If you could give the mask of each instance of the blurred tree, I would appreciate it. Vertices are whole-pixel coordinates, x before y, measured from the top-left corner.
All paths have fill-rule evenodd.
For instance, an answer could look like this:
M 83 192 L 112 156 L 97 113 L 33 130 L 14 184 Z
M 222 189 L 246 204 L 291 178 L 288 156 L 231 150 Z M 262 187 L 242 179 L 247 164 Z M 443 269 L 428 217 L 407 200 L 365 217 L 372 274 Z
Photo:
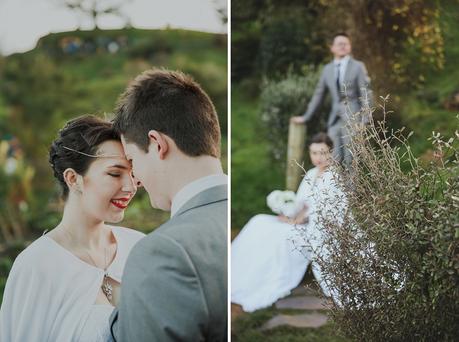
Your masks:
M 74 10 L 90 18 L 91 19 L 95 29 L 99 29 L 98 23 L 98 19 L 103 16 L 108 15 L 114 15 L 119 17 L 125 21 L 125 27 L 131 27 L 131 23 L 129 17 L 123 12 L 122 7 L 127 3 L 133 0 L 121 0 L 117 1 L 113 0 L 52 0 L 69 9 Z
M 261 36 L 259 54 L 261 71 L 264 76 L 273 77 L 284 77 L 287 70 L 298 73 L 305 64 L 321 64 L 328 54 L 328 50 L 323 38 L 324 34 L 322 24 L 317 19 L 318 14 L 314 5 L 304 6 L 303 4 L 293 9 L 291 7 L 285 8 L 274 6 L 267 11 L 274 14 L 268 14 L 263 23 L 263 35 Z
M 24 151 L 24 158 L 36 168 L 36 175 L 33 186 L 37 191 L 53 189 L 50 182 L 51 178 L 49 172 L 47 151 L 50 143 L 65 119 L 76 114 L 71 99 L 76 97 L 74 84 L 70 76 L 61 71 L 55 63 L 48 57 L 42 54 L 33 55 L 16 55 L 9 57 L 1 73 L 0 91 L 3 95 L 4 101 L 7 106 L 7 123 L 8 131 L 19 139 Z
M 261 0 L 249 0 L 245 1 L 237 0 L 233 0 L 231 6 L 231 61 L 231 77 L 234 81 L 238 81 L 256 76 L 257 62 L 257 58 L 261 34 L 261 30 L 258 18 L 265 2 Z
M 356 58 L 363 60 L 368 68 L 376 90 L 387 89 L 387 84 L 391 84 L 391 89 L 422 84 L 427 73 L 444 68 L 444 44 L 439 15 L 441 2 L 433 0 L 314 0 L 306 2 L 298 0 L 270 0 L 266 1 L 254 0 L 233 0 L 232 5 L 232 80 L 237 81 L 249 78 L 260 80 L 262 76 L 283 75 L 292 66 L 294 71 L 299 71 L 302 65 L 321 64 L 331 58 L 328 49 L 331 37 L 337 32 L 344 31 L 350 34 L 353 44 L 353 52 Z
M 29 234 L 26 218 L 31 197 L 31 184 L 34 174 L 34 169 L 25 163 L 20 153 L 13 156 L 8 156 L 8 143 L 5 141 L 0 141 L 0 201 L 5 204 L 0 207 L 0 241 L 4 241 L 8 244 L 15 242 L 21 241 Z
M 228 21 L 227 0 L 214 0 L 214 3 L 216 7 L 217 12 L 223 24 L 226 25 Z
M 282 1 L 278 0 L 262 1 L 257 0 L 243 1 L 237 0 L 232 2 L 232 79 L 238 81 L 251 76 L 257 77 L 262 76 L 276 77 L 285 75 L 287 70 L 300 71 L 304 64 L 321 64 L 328 53 L 327 48 L 324 43 L 325 29 L 324 23 L 317 19 L 324 7 L 319 1 L 310 1 L 306 3 L 299 0 L 292 0 Z
M 387 89 L 387 84 L 391 84 L 391 88 L 418 85 L 423 83 L 427 71 L 443 68 L 444 58 L 443 36 L 440 25 L 439 14 L 439 2 L 434 0 L 356 0 L 319 0 L 324 7 L 321 19 L 328 23 L 333 22 L 334 29 L 342 30 L 349 33 L 353 42 L 353 50 L 356 57 L 363 60 L 367 66 L 371 75 L 374 76 L 373 85 L 376 89 Z

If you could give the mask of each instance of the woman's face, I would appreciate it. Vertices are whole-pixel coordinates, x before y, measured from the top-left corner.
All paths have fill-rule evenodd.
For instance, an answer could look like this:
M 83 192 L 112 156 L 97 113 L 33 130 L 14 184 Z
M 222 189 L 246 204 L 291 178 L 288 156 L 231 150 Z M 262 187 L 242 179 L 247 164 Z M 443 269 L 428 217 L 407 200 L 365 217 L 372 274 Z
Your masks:
M 312 163 L 315 167 L 324 168 L 325 168 L 330 165 L 331 157 L 330 148 L 324 143 L 312 143 L 309 148 L 310 158 Z
M 120 157 L 103 157 L 97 158 L 90 164 L 89 168 L 83 178 L 81 189 L 81 202 L 85 212 L 90 216 L 98 220 L 116 223 L 121 221 L 124 217 L 124 211 L 135 194 L 137 189 L 132 176 L 131 164 L 126 160 L 121 143 L 117 141 L 106 141 L 100 145 L 97 154 L 115 156 Z

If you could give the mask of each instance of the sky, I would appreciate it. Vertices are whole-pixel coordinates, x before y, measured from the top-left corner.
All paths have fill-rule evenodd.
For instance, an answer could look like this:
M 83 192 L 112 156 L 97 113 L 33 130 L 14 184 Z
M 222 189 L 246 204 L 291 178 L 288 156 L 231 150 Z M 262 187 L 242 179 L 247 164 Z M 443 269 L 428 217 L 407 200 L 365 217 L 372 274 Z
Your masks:
M 24 52 L 34 48 L 39 38 L 53 32 L 72 31 L 78 28 L 85 29 L 92 29 L 92 23 L 86 17 L 66 8 L 61 5 L 62 0 L 0 0 L 0 54 L 5 55 L 18 52 Z M 163 28 L 167 26 L 209 32 L 226 32 L 226 26 L 222 22 L 217 12 L 217 3 L 226 5 L 226 0 L 130 0 L 123 6 L 124 12 L 130 19 L 133 26 L 137 28 Z M 106 16 L 100 18 L 99 25 L 101 29 L 111 29 L 123 27 L 123 21 L 113 16 Z M 101 0 L 106 3 L 112 0 Z

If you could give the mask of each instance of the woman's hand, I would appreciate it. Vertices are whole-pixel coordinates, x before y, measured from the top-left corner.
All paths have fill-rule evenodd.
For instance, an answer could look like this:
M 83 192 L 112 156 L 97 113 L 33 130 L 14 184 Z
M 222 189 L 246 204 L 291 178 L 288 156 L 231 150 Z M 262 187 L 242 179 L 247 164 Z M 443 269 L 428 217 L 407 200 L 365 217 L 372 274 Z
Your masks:
M 286 216 L 281 214 L 282 215 L 278 215 L 279 222 L 280 221 L 285 223 L 289 223 L 290 220 L 291 219 Z
M 305 204 L 298 214 L 291 220 L 292 222 L 291 224 L 297 225 L 298 224 L 303 224 L 307 222 L 308 216 L 308 206 Z

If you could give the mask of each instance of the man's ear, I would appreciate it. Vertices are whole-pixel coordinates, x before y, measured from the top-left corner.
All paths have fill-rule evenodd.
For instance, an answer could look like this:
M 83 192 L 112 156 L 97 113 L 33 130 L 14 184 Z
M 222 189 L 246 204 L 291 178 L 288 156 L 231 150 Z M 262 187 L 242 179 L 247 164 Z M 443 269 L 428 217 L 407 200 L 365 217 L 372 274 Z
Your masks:
M 165 135 L 155 130 L 151 130 L 148 132 L 148 136 L 150 140 L 150 145 L 152 142 L 154 146 L 157 150 L 158 155 L 161 160 L 164 160 L 168 152 L 169 148 L 169 144 L 167 140 Z
M 81 180 L 79 175 L 75 170 L 71 168 L 67 168 L 63 173 L 64 180 L 68 186 L 69 190 L 74 191 L 80 193 L 82 193 L 81 186 Z

